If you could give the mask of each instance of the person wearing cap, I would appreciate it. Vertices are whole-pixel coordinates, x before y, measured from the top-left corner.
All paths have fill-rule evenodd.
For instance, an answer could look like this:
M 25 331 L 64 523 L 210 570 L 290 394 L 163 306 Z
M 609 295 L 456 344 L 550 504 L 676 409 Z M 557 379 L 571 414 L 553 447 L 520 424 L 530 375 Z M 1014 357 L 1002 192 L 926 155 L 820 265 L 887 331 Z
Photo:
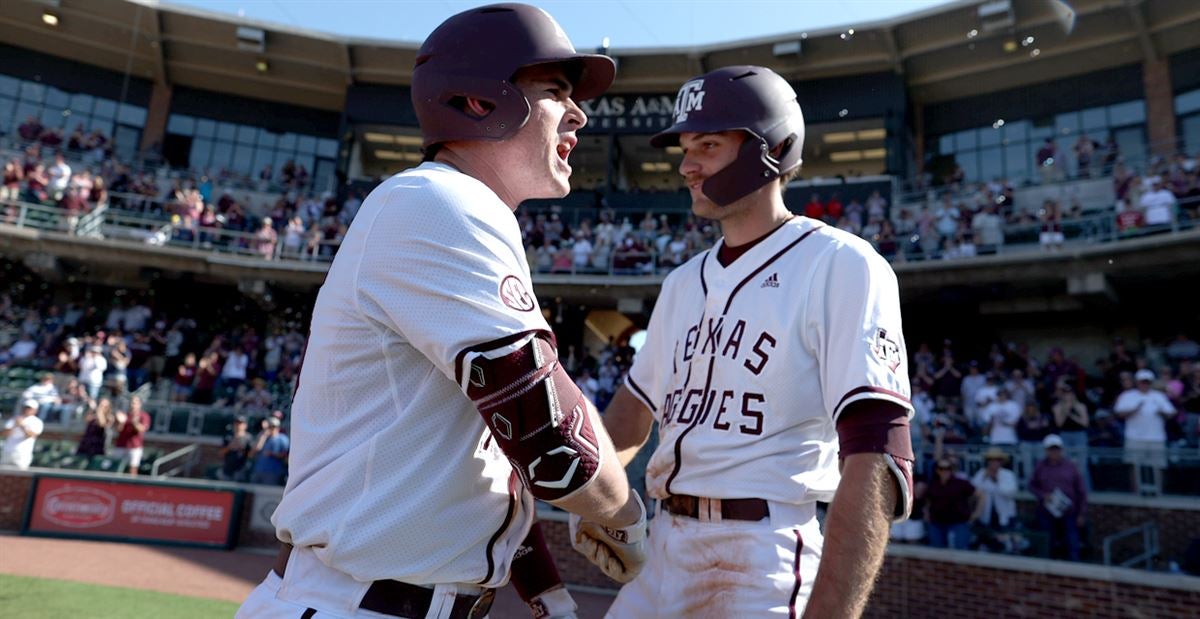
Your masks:
M 991 447 L 984 453 L 985 467 L 976 472 L 970 481 L 978 493 L 978 499 L 971 517 L 971 522 L 976 524 L 981 542 L 994 551 L 1004 550 L 1008 532 L 1012 530 L 1017 514 L 1017 507 L 1015 498 L 1019 488 L 1015 473 L 1004 466 L 1009 461 L 1009 454 L 1001 448 Z
M 32 463 L 35 443 L 37 438 L 42 432 L 44 428 L 43 421 L 37 417 L 39 405 L 36 399 L 26 399 L 22 403 L 20 412 L 6 422 L 0 434 L 4 438 L 2 455 L 0 455 L 0 464 L 11 465 L 21 469 L 27 469 Z
M 21 400 L 36 400 L 39 405 L 39 417 L 48 418 L 54 407 L 61 405 L 63 400 L 54 382 L 54 374 L 47 372 L 41 375 L 38 382 L 24 390 L 21 396 Z
M 291 412 L 288 482 L 272 520 L 281 543 L 280 562 L 243 605 L 239 617 L 297 616 L 315 609 L 317 616 L 485 616 L 495 589 L 510 581 L 541 616 L 566 616 L 575 606 L 549 561 L 530 571 L 519 568 L 524 560 L 550 557 L 535 521 L 535 498 L 587 516 L 595 525 L 579 530 L 595 542 L 593 555 L 613 577 L 632 578 L 641 567 L 646 509 L 630 487 L 596 412 L 559 364 L 554 336 L 538 305 L 515 211 L 527 199 L 564 197 L 570 192 L 571 156 L 588 119 L 579 103 L 600 96 L 613 82 L 616 64 L 606 56 L 577 53 L 559 24 L 546 11 L 522 3 L 471 8 L 447 19 L 428 36 L 415 55 L 410 94 L 421 132 L 423 162 L 382 182 L 363 201 L 334 258 L 315 304 L 308 343 Z M 256 459 L 255 479 L 282 478 L 278 444 L 287 437 L 274 430 Z
M 1135 493 L 1141 490 L 1141 468 L 1150 468 L 1156 480 L 1167 465 L 1166 448 L 1167 437 L 1166 420 L 1177 413 L 1166 394 L 1152 387 L 1156 376 L 1150 369 L 1138 369 L 1134 376 L 1135 387 L 1121 393 L 1114 404 L 1113 412 L 1125 422 L 1124 462 L 1131 465 L 1132 488 Z
M 93 400 L 97 400 L 104 382 L 104 375 L 108 368 L 108 362 L 103 352 L 103 346 L 97 343 L 88 346 L 79 361 L 79 372 L 78 379 L 87 389 L 89 397 Z
M 1064 453 L 1064 440 L 1054 433 L 1046 436 L 1042 443 L 1045 450 L 1045 458 L 1038 463 L 1030 479 L 1028 489 L 1038 501 L 1037 516 L 1039 527 L 1048 533 L 1052 552 L 1060 548 L 1065 550 L 1066 557 L 1074 562 L 1080 559 L 1080 528 L 1086 523 L 1087 503 L 1087 489 L 1082 475 L 1076 466 Z
M 248 419 L 243 415 L 237 415 L 230 427 L 230 433 L 224 437 L 223 444 L 218 453 L 223 459 L 221 468 L 217 470 L 218 479 L 225 481 L 244 481 L 244 474 L 254 442 L 254 438 L 248 431 Z
M 265 421 L 266 430 L 259 435 L 250 455 L 253 459 L 253 466 L 250 479 L 251 483 L 270 485 L 283 485 L 287 471 L 288 456 L 290 448 L 290 440 L 288 436 L 282 433 L 280 419 L 273 417 L 268 417 Z

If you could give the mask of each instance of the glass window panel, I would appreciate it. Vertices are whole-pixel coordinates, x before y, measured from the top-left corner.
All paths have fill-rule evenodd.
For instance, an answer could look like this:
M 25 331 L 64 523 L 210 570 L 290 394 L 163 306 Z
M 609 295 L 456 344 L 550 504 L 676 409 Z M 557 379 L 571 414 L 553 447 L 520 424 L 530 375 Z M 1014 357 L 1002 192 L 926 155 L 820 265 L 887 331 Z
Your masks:
M 1006 122 L 1004 128 L 1004 138 L 1010 142 L 1023 141 L 1029 139 L 1029 131 L 1032 124 L 1027 120 Z
M 1121 126 L 1145 122 L 1145 108 L 1144 101 L 1140 100 L 1108 106 L 1110 126 Z
M 6 133 L 13 132 L 20 122 L 14 115 L 16 104 L 14 100 L 4 97 L 0 97 L 0 133 Z
M 111 100 L 96 98 L 93 110 L 93 115 L 97 117 L 110 120 L 115 117 L 117 105 L 115 102 Z
M 30 116 L 37 117 L 40 111 L 40 105 L 22 101 L 18 101 L 16 108 L 16 112 L 14 116 L 14 125 L 19 126 L 25 122 Z
M 999 147 L 983 148 L 979 152 L 980 169 L 979 170 L 979 180 L 985 181 L 1004 176 L 1002 149 Z
M 127 161 L 131 160 L 135 157 L 141 134 L 140 128 L 128 126 L 117 126 L 114 139 L 115 144 L 114 148 L 118 157 Z
M 236 132 L 236 126 L 232 123 L 222 122 L 217 124 L 217 129 L 216 138 L 232 142 L 235 138 Z
M 986 127 L 979 130 L 979 142 L 980 146 L 991 146 L 999 144 L 1001 140 L 1003 132 L 1001 128 Z
M 297 135 L 293 133 L 286 133 L 281 135 L 278 141 L 277 147 L 282 150 L 289 151 L 294 151 L 296 148 Z
M 22 81 L 20 92 L 20 98 L 27 102 L 36 103 L 41 103 L 44 98 L 46 89 L 43 85 L 32 82 Z
M 41 111 L 40 118 L 43 125 L 47 127 L 60 128 L 64 126 L 65 122 L 65 118 L 60 109 L 49 107 L 43 107 Z
M 1175 99 L 1175 107 L 1176 113 L 1180 115 L 1187 114 L 1194 111 L 1200 110 L 1200 88 L 1189 92 L 1178 95 Z
M 253 176 L 257 181 L 259 172 L 265 167 L 269 165 L 272 167 L 272 180 L 277 180 L 277 171 L 273 163 L 275 153 L 274 149 L 262 148 L 256 148 L 252 168 Z
M 1181 129 L 1183 136 L 1184 151 L 1188 153 L 1195 153 L 1200 152 L 1200 115 L 1193 115 L 1182 119 L 1181 124 Z
M 946 135 L 940 136 L 938 144 L 939 144 L 938 149 L 939 154 L 949 154 L 954 152 L 954 137 L 951 133 Z
M 975 128 L 970 130 L 962 131 L 956 134 L 956 148 L 960 151 L 975 148 L 977 144 L 976 133 Z
M 196 128 L 196 135 L 203 137 L 214 137 L 216 133 L 216 124 L 214 121 L 206 119 L 197 119 Z
M 294 153 L 289 151 L 275 150 L 274 169 L 277 181 L 279 179 L 279 175 L 283 167 L 287 162 L 292 161 L 294 165 Z
M 309 176 L 309 181 L 311 184 L 312 175 L 314 168 L 314 157 L 307 155 L 298 155 L 295 159 L 298 174 L 300 167 L 304 167 L 307 171 Z
M 1113 133 L 1121 153 L 1127 161 L 1132 163 L 1136 168 L 1140 168 L 1145 158 L 1146 148 L 1145 134 L 1143 128 L 1139 127 L 1131 127 L 1118 130 Z
M 253 145 L 256 143 L 259 128 L 246 125 L 239 125 L 238 128 L 237 139 L 239 143 Z
M 218 141 L 214 143 L 212 157 L 210 165 L 214 170 L 222 168 L 230 168 L 232 162 L 233 150 L 233 144 L 226 142 Z
M 1067 175 L 1073 174 L 1075 170 L 1075 156 L 1074 145 L 1077 139 L 1077 136 L 1061 136 L 1055 140 L 1058 153 L 1056 160 L 1059 168 L 1062 174 Z
M 191 154 L 190 155 L 189 166 L 195 169 L 202 169 L 208 167 L 210 161 L 213 144 L 212 140 L 204 139 L 195 139 L 192 144 Z
M 234 151 L 232 162 L 232 169 L 242 174 L 250 175 L 252 172 L 251 168 L 253 161 L 254 147 L 247 145 L 237 145 Z
M 1067 135 L 1072 135 L 1080 129 L 1080 114 L 1077 112 L 1069 112 L 1071 113 L 1060 114 L 1055 117 L 1055 130 L 1060 136 Z
M 961 152 L 956 154 L 956 161 L 962 168 L 964 172 L 966 180 L 970 182 L 974 182 L 979 180 L 979 167 L 977 153 L 976 151 L 969 151 L 967 152 Z
M 1087 130 L 1100 129 L 1108 126 L 1106 109 L 1101 107 L 1081 111 L 1082 129 Z
M 196 134 L 196 119 L 187 115 L 173 114 L 169 118 L 167 131 L 173 134 L 191 136 Z
M 257 142 L 259 147 L 275 148 L 278 140 L 278 134 L 265 129 L 264 129 L 259 132 Z
M 298 139 L 297 144 L 297 148 L 301 153 L 310 154 L 314 153 L 316 144 L 316 138 L 312 136 L 301 135 Z
M 0 75 L 0 94 L 3 94 L 11 96 L 15 98 L 19 95 L 20 89 L 20 80 L 4 75 Z
M 333 158 L 337 158 L 337 140 L 331 139 L 318 139 L 317 154 L 323 157 Z
M 1024 142 L 1016 143 L 1004 147 L 1004 157 L 1005 173 L 1008 179 L 1015 183 L 1028 179 L 1030 175 L 1030 168 L 1033 157 L 1029 151 L 1028 144 Z
M 70 97 L 69 107 L 74 113 L 90 115 L 94 104 L 94 97 L 86 94 L 75 94 Z
M 130 125 L 139 126 L 145 125 L 146 116 L 146 112 L 145 108 L 129 104 L 122 104 L 119 109 L 118 120 L 122 123 Z
M 66 109 L 69 105 L 69 95 L 66 93 L 56 88 L 51 87 L 47 88 L 45 102 L 46 106 L 51 106 L 61 109 Z

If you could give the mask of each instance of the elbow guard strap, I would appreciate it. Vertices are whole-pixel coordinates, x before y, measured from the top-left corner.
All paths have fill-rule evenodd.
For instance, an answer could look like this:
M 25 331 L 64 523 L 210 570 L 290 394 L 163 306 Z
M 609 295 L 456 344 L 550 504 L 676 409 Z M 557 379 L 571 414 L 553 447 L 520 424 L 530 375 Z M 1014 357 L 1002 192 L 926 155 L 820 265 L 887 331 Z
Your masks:
M 536 498 L 548 501 L 559 500 L 586 486 L 595 476 L 600 467 L 599 448 L 591 422 L 586 399 L 559 363 L 554 346 L 543 333 L 537 331 L 487 350 L 467 352 L 463 358 L 461 386 L 474 403 L 497 442 L 525 485 Z

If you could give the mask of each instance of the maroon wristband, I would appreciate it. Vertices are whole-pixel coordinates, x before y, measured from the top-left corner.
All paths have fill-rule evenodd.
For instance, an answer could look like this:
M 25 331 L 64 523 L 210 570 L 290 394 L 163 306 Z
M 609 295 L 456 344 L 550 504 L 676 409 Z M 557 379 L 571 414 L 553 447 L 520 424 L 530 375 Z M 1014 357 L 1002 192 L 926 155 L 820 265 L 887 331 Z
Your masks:
M 511 568 L 511 582 L 521 599 L 527 603 L 551 588 L 562 585 L 562 581 L 553 559 L 549 551 L 539 522 L 535 521 L 528 534 L 515 553 Z

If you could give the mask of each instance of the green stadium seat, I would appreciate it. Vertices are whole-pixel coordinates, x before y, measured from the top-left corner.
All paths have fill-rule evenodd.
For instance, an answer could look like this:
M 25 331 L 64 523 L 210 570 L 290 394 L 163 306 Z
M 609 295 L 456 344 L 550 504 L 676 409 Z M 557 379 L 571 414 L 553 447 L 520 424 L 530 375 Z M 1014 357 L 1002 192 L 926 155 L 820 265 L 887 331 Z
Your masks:
M 140 474 L 147 475 L 151 473 L 155 461 L 164 455 L 164 450 L 156 447 L 146 447 L 143 452 L 143 456 L 140 464 L 138 470 Z
M 168 428 L 168 432 L 172 434 L 186 434 L 187 432 L 190 409 L 179 407 L 172 410 L 172 414 Z
M 125 468 L 123 458 L 119 458 L 102 455 L 91 456 L 86 465 L 86 469 L 90 470 L 114 473 L 124 472 Z
M 49 450 L 44 450 L 40 452 L 35 452 L 31 466 L 45 468 L 51 468 L 55 466 L 59 456 L 53 453 Z
M 201 435 L 222 437 L 228 432 L 227 428 L 233 422 L 234 414 L 225 412 L 220 413 L 216 412 L 210 412 L 205 415 L 201 430 Z
M 78 470 L 82 470 L 87 468 L 89 464 L 90 458 L 86 456 L 80 456 L 72 454 L 71 455 L 61 456 L 55 465 L 57 468 Z

